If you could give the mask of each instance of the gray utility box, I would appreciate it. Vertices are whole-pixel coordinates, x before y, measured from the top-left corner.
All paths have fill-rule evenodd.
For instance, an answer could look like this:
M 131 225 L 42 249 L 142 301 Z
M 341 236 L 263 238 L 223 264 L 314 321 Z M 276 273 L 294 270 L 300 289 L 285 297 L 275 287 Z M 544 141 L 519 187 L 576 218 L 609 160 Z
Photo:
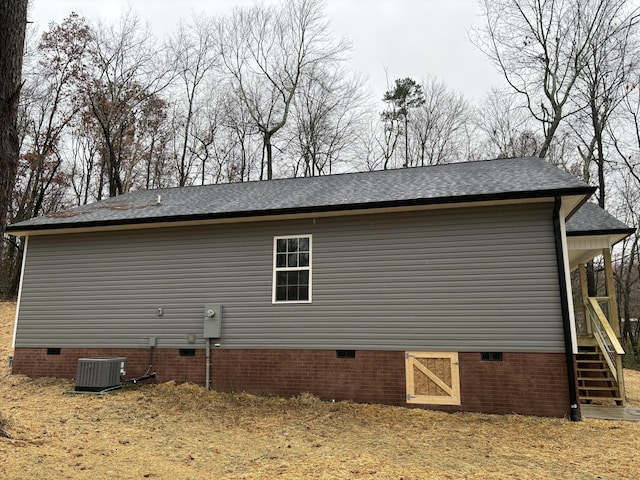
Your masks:
M 223 314 L 223 309 L 221 304 L 212 304 L 205 304 L 205 311 L 203 331 L 203 338 L 221 338 L 221 326 Z
M 122 382 L 121 378 L 126 372 L 126 357 L 116 357 L 108 358 L 105 357 L 101 358 L 82 358 L 78 359 L 75 391 L 88 391 L 97 392 L 114 387 L 119 386 Z

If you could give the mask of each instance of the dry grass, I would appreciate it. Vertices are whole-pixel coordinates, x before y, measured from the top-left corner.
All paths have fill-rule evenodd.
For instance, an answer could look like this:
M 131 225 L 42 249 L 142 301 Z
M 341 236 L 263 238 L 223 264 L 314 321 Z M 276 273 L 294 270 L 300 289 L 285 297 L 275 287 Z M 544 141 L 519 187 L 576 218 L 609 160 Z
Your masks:
M 626 394 L 627 405 L 636 407 L 640 407 L 640 371 L 627 369 L 624 373 Z
M 6 357 L 10 350 L 14 305 L 0 303 L 0 408 L 9 438 L 0 438 L 0 479 L 68 478 L 247 479 L 514 479 L 619 479 L 640 477 L 640 465 L 635 458 L 640 448 L 640 424 L 587 420 L 576 424 L 564 420 L 514 416 L 451 414 L 391 407 L 322 402 L 309 395 L 288 399 L 214 393 L 190 384 L 176 385 L 172 383 L 134 387 L 104 396 L 63 395 L 73 387 L 68 381 L 9 376 Z M 630 397 L 640 403 L 640 373 L 630 372 L 628 383 Z

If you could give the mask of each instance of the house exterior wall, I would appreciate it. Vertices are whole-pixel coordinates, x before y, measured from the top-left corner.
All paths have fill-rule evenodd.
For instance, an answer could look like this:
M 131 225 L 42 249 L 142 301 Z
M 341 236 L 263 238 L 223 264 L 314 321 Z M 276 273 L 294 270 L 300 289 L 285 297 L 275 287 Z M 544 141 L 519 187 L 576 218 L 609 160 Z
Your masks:
M 35 236 L 29 238 L 16 334 L 16 349 L 49 347 L 70 348 L 145 348 L 153 336 L 159 348 L 204 348 L 202 332 L 205 303 L 223 304 L 221 349 L 274 349 L 398 351 L 446 351 L 469 352 L 490 351 L 563 353 L 564 349 L 551 211 L 553 204 L 538 204 L 446 209 L 411 212 L 139 230 Z M 273 236 L 313 234 L 313 302 L 309 304 L 272 304 Z
M 358 402 L 429 408 L 450 411 L 460 411 L 565 417 L 569 416 L 569 398 L 565 356 L 561 353 L 504 353 L 502 362 L 482 362 L 480 352 L 459 353 L 459 365 L 461 392 L 461 404 L 456 406 L 406 404 L 404 352 L 390 351 L 355 351 L 355 358 L 336 358 L 336 352 L 331 350 L 277 350 L 217 349 L 212 352 L 211 385 L 214 390 L 290 396 L 311 393 L 325 400 L 346 400 Z M 59 355 L 47 355 L 47 348 L 16 348 L 12 372 L 30 375 L 42 375 L 71 378 L 75 375 L 78 358 L 93 357 L 127 357 L 127 378 L 142 376 L 149 367 L 149 349 L 61 349 Z M 178 349 L 159 349 L 153 353 L 153 371 L 157 373 L 155 381 L 162 382 L 170 380 L 187 381 L 203 384 L 205 379 L 205 356 L 203 350 L 196 350 L 194 357 L 180 357 Z

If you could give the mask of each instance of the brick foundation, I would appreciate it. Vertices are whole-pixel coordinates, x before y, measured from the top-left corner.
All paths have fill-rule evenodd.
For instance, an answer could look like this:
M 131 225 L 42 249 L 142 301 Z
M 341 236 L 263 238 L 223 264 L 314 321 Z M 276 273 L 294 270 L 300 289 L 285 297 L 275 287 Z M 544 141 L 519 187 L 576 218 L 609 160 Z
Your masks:
M 404 352 L 372 351 L 356 351 L 356 358 L 336 358 L 335 350 L 226 350 L 213 349 L 212 354 L 211 383 L 213 390 L 292 396 L 308 391 L 324 399 L 348 400 L 356 402 L 408 406 L 405 402 L 405 375 Z M 461 396 L 461 406 L 424 406 L 441 410 L 493 413 L 507 413 L 559 417 L 569 416 L 569 397 L 565 357 L 562 353 L 503 353 L 503 362 L 486 362 L 480 360 L 480 353 L 459 353 Z M 47 348 L 15 348 L 12 373 L 33 376 L 48 376 L 71 378 L 75 376 L 78 358 L 127 356 L 127 378 L 136 377 L 145 373 L 149 364 L 149 349 L 61 349 L 60 355 L 47 355 Z M 205 383 L 205 351 L 197 348 L 193 357 L 179 355 L 179 349 L 157 349 L 154 353 L 153 366 L 158 382 L 168 381 Z
M 570 401 L 565 353 L 503 353 L 503 362 L 489 362 L 480 360 L 480 353 L 459 353 L 462 407 L 463 411 L 530 415 L 560 417 L 570 417 Z

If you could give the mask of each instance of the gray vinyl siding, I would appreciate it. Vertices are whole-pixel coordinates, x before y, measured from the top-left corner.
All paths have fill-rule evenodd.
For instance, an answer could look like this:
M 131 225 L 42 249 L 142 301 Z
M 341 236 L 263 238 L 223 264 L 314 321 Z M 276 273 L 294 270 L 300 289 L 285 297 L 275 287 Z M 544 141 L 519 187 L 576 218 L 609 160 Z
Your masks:
M 223 303 L 222 348 L 285 348 L 382 350 L 563 352 L 561 313 L 550 203 L 512 206 L 461 208 L 402 213 L 138 230 L 35 236 L 29 239 L 16 342 L 16 347 L 146 347 L 154 336 L 158 347 L 202 348 L 205 344 L 201 337 L 205 303 Z M 313 234 L 313 302 L 309 304 L 272 304 L 273 236 Z M 195 343 L 189 343 L 189 335 L 196 335 Z

